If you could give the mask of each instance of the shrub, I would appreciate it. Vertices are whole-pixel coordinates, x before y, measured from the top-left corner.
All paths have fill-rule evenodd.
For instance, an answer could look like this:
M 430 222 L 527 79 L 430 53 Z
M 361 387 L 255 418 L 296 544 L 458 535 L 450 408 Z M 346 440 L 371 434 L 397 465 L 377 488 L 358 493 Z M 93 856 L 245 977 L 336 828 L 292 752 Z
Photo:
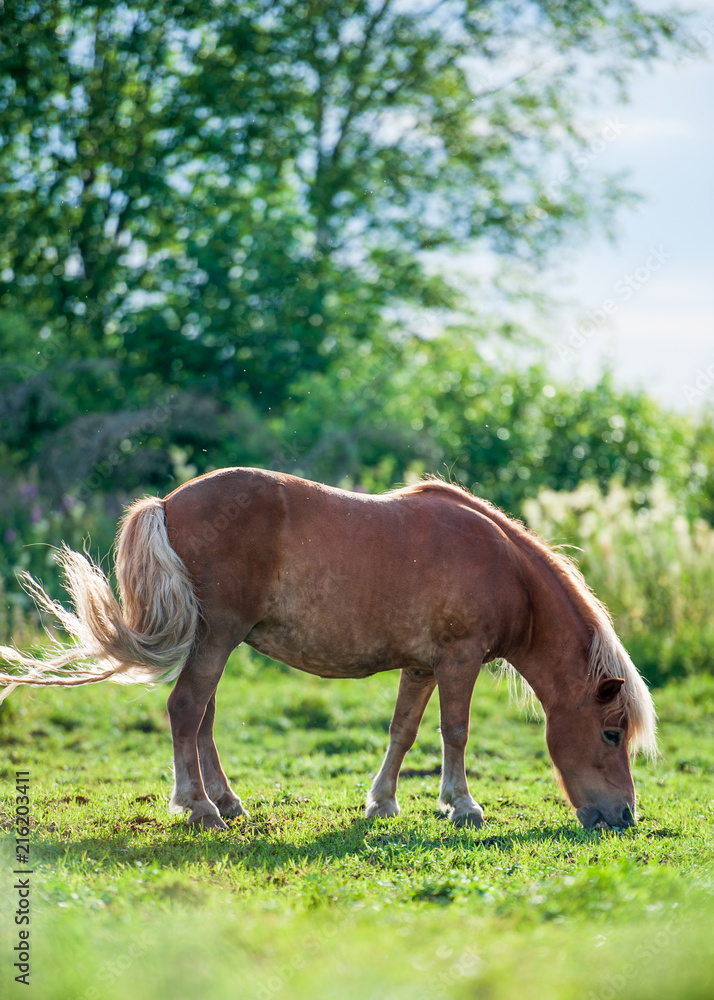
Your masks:
M 614 615 L 617 631 L 643 673 L 654 683 L 669 677 L 714 670 L 714 624 L 711 617 L 711 595 L 714 590 L 714 529 L 702 519 L 688 520 L 662 482 L 656 482 L 645 497 L 614 482 L 604 496 L 594 484 L 584 484 L 570 493 L 546 490 L 524 503 L 524 514 L 530 526 L 552 542 L 578 546 L 577 560 L 588 582 Z

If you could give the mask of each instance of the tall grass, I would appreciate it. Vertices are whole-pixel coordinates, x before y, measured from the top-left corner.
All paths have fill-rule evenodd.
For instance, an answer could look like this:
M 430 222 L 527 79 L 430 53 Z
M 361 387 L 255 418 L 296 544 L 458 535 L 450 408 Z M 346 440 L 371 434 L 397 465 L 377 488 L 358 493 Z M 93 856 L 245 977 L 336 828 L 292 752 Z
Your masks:
M 688 520 L 664 485 L 657 482 L 642 506 L 643 496 L 614 482 L 605 496 L 595 485 L 586 484 L 571 492 L 545 491 L 524 503 L 524 514 L 530 526 L 553 543 L 576 546 L 580 551 L 571 551 L 590 585 L 612 612 L 618 632 L 642 672 L 653 682 L 703 671 L 714 672 L 714 621 L 712 617 L 712 596 L 714 592 L 714 530 L 705 520 Z

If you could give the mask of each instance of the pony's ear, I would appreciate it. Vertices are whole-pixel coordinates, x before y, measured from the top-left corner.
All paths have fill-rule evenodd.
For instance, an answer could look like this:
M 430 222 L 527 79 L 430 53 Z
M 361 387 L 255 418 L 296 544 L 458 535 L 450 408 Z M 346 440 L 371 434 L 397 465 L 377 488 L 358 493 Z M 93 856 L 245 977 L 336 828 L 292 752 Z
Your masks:
M 596 695 L 598 702 L 605 703 L 612 701 L 617 695 L 625 682 L 624 678 L 617 678 L 607 678 L 602 680 L 598 687 Z

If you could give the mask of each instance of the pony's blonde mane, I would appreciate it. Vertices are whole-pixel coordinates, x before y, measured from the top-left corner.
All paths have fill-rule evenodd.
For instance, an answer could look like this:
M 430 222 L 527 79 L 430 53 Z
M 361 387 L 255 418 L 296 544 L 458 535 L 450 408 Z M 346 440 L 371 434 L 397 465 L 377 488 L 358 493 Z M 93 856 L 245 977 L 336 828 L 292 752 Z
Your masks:
M 554 549 L 518 520 L 512 518 L 487 500 L 475 496 L 465 489 L 432 476 L 402 492 L 417 493 L 432 491 L 449 494 L 488 517 L 516 544 L 536 553 L 562 584 L 573 604 L 584 620 L 591 635 L 588 658 L 588 674 L 594 687 L 606 678 L 622 677 L 625 681 L 614 707 L 620 709 L 627 719 L 632 754 L 640 751 L 650 757 L 656 757 L 656 714 L 649 690 L 615 632 L 610 614 L 588 585 L 578 567 L 570 558 Z M 502 660 L 499 670 L 507 676 L 512 696 L 518 688 L 517 700 L 529 707 L 536 701 L 533 690 L 511 664 Z

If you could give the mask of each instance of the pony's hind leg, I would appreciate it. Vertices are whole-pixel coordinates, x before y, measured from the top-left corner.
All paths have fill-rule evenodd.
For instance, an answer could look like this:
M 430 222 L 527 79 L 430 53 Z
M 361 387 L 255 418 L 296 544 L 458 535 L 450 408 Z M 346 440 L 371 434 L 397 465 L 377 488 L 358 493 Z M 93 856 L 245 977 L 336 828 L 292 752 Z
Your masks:
M 431 671 L 404 668 L 401 672 L 398 694 L 393 717 L 390 727 L 390 742 L 385 759 L 379 772 L 376 776 L 367 797 L 365 814 L 366 818 L 396 816 L 400 811 L 396 796 L 398 777 L 405 755 L 413 745 L 427 704 L 436 684 L 436 679 Z
M 217 807 L 208 797 L 201 772 L 198 749 L 198 735 L 209 703 L 213 697 L 231 649 L 203 641 L 190 655 L 168 700 L 168 708 L 173 736 L 175 784 L 170 804 L 171 812 L 190 810 L 189 823 L 208 828 L 227 829 Z
M 468 739 L 472 693 L 480 668 L 482 658 L 477 656 L 467 660 L 462 656 L 453 655 L 445 659 L 435 668 L 439 689 L 443 758 L 442 777 L 439 798 L 439 806 L 456 826 L 480 826 L 483 821 L 483 810 L 470 794 L 465 771 L 465 752 Z
M 200 766 L 205 788 L 209 798 L 217 807 L 222 817 L 233 817 L 242 816 L 248 820 L 249 816 L 240 799 L 231 788 L 227 777 L 222 768 L 213 736 L 213 731 L 216 703 L 215 691 L 209 700 L 198 734 L 198 750 Z

